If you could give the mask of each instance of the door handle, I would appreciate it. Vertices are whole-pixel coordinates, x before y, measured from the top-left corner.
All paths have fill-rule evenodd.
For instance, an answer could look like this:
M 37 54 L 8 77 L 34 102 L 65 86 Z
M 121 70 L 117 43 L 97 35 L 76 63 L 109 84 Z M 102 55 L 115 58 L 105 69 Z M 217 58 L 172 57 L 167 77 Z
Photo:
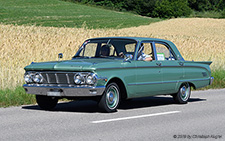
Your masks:
M 161 66 L 162 63 L 160 62 L 161 63 L 156 63 L 156 65 Z
M 185 64 L 183 62 L 179 62 L 179 65 L 182 66 Z

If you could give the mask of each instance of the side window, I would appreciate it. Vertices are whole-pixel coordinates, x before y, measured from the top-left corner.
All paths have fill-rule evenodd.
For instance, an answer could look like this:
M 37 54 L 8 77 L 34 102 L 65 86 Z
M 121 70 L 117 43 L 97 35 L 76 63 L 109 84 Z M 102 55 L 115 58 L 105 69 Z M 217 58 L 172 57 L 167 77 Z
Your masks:
M 116 51 L 114 46 L 111 45 L 110 48 L 110 56 L 115 56 L 115 51 Z
M 134 53 L 136 45 L 136 43 L 131 43 L 133 44 L 126 44 L 125 46 L 127 54 L 128 53 Z
M 146 54 L 151 55 L 153 51 L 152 52 L 152 47 L 150 43 L 143 43 L 144 47 L 143 53 L 144 52 Z
M 155 43 L 156 50 L 157 54 L 157 59 L 160 60 L 175 60 L 175 59 L 173 55 L 167 46 L 163 44 L 157 43 Z
M 81 52 L 80 55 L 85 56 L 94 57 L 95 55 L 95 54 L 97 47 L 97 43 L 88 43 L 85 47 Z
M 144 42 L 146 43 L 141 43 L 141 45 L 138 50 L 137 60 L 141 60 L 140 61 L 147 59 L 145 58 L 151 58 L 151 60 L 155 60 L 154 54 L 153 51 L 152 43 L 150 43 Z
M 126 44 L 125 47 L 125 54 L 132 54 L 130 55 L 134 56 L 135 49 L 136 47 L 136 43 L 129 43 L 131 44 Z

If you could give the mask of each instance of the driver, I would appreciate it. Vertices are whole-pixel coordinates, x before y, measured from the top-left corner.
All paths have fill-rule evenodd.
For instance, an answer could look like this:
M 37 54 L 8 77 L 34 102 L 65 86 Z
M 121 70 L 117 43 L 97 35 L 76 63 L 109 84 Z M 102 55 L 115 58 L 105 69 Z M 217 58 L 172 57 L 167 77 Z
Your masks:
M 110 50 L 110 49 L 108 45 L 103 45 L 101 48 L 101 53 L 100 51 L 101 56 L 109 56 Z

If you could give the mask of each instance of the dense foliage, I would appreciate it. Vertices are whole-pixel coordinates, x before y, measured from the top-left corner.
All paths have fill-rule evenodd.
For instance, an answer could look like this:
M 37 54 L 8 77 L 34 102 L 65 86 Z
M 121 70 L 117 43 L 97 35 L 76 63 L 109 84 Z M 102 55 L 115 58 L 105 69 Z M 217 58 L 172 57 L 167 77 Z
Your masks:
M 189 6 L 193 9 L 197 11 L 220 11 L 225 10 L 225 0 L 188 0 Z
M 225 11 L 225 0 L 65 0 L 68 1 L 78 2 L 91 5 L 102 6 L 121 11 L 131 11 L 136 13 L 140 15 L 154 17 L 169 18 L 174 17 L 189 16 L 193 10 L 198 12 L 213 11 L 220 12 L 222 16 Z

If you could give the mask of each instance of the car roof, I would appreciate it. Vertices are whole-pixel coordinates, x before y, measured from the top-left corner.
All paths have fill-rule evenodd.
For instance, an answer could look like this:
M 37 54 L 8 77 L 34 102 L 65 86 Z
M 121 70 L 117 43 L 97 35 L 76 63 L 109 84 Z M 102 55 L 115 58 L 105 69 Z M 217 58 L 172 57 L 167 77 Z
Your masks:
M 169 41 L 164 39 L 154 38 L 140 37 L 100 37 L 98 38 L 92 38 L 88 39 L 91 40 L 95 39 L 93 40 L 98 39 L 129 39 L 139 41 L 146 41 L 144 40 L 153 41 L 158 41 L 167 42 L 171 42 Z

